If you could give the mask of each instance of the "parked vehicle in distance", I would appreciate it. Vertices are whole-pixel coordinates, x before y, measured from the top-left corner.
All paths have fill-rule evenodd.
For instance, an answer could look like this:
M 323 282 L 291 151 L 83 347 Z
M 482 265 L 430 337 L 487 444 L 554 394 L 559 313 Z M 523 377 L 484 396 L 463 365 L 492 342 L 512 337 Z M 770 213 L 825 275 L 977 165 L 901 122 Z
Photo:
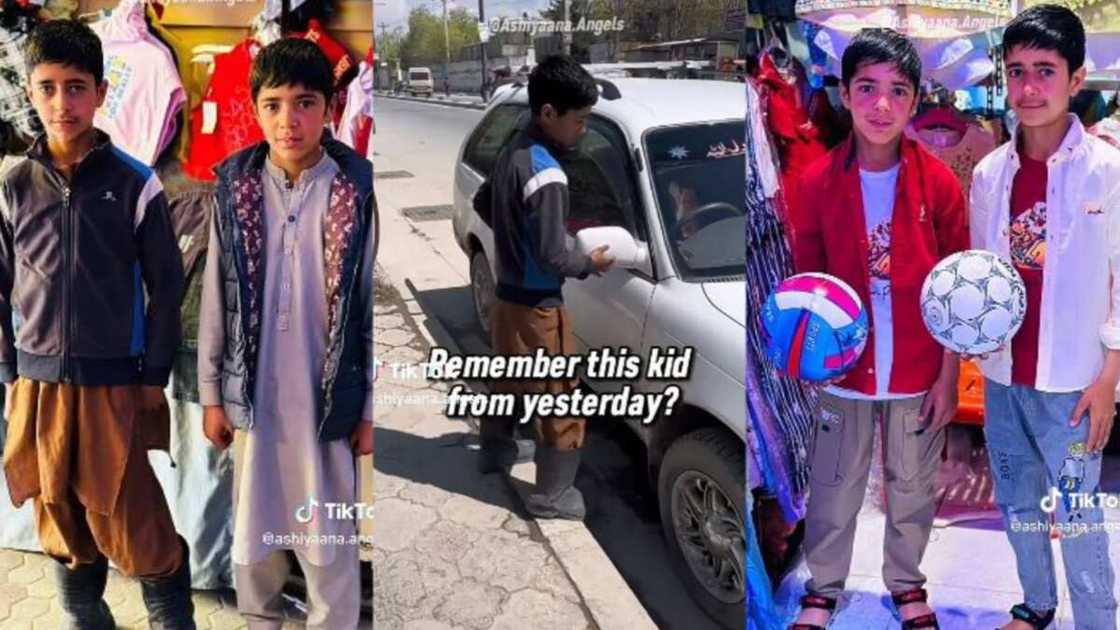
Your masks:
M 430 69 L 425 67 L 410 67 L 408 73 L 407 90 L 410 95 L 415 96 L 422 95 L 431 97 L 434 90 L 434 80 Z

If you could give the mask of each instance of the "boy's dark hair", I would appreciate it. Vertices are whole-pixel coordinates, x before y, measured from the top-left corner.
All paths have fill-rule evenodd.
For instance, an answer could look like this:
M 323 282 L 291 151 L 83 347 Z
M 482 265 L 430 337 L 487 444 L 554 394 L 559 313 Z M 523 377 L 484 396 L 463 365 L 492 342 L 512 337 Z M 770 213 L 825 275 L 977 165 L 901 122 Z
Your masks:
M 919 89 L 922 68 L 920 56 L 911 41 L 896 31 L 885 28 L 867 28 L 860 31 L 850 43 L 842 57 L 842 82 L 845 88 L 850 87 L 850 82 L 861 67 L 883 63 L 892 63 L 899 73 L 909 81 L 917 94 Z
M 1005 59 L 1009 52 L 1019 46 L 1043 50 L 1055 51 L 1067 61 L 1071 75 L 1083 66 L 1085 61 L 1086 38 L 1084 26 L 1078 16 L 1068 8 L 1052 4 L 1045 4 L 1032 7 L 1021 13 L 1009 22 L 1005 29 L 1003 39 L 1003 55 Z
M 529 75 L 528 87 L 530 107 L 533 115 L 538 116 L 545 104 L 551 105 L 560 116 L 570 110 L 584 108 L 595 104 L 599 96 L 598 89 L 591 75 L 577 62 L 571 57 L 566 55 L 550 55 L 540 62 Z
M 32 72 L 38 65 L 50 63 L 70 66 L 93 75 L 95 84 L 100 86 L 103 81 L 104 74 L 103 53 L 100 39 L 87 25 L 77 20 L 65 19 L 57 19 L 44 22 L 35 27 L 29 35 L 24 51 L 26 72 L 29 79 Z
M 317 45 L 308 40 L 296 38 L 283 38 L 265 47 L 254 60 L 250 74 L 251 97 L 255 103 L 261 89 L 283 86 L 299 86 L 322 93 L 328 105 L 334 92 L 334 77 L 331 65 L 327 57 Z

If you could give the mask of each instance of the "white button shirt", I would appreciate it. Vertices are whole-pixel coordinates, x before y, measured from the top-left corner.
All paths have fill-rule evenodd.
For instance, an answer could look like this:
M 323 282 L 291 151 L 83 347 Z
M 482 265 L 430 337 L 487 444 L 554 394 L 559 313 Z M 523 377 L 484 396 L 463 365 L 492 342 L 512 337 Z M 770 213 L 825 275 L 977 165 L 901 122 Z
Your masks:
M 1047 249 L 1043 278 L 1036 387 L 1040 392 L 1079 392 L 1093 383 L 1101 371 L 1106 348 L 1120 350 L 1120 283 L 1112 280 L 1120 277 L 1120 151 L 1088 133 L 1077 118 L 1070 114 L 1071 126 L 1058 151 L 1047 160 L 1048 176 L 1046 195 L 1047 219 L 1046 235 Z M 1010 261 L 1010 202 L 1013 183 L 1021 164 L 1014 139 L 985 157 L 975 168 L 970 197 L 970 227 L 972 248 L 988 250 Z M 1009 343 L 980 364 L 985 377 L 1004 385 L 1011 385 L 1012 355 Z

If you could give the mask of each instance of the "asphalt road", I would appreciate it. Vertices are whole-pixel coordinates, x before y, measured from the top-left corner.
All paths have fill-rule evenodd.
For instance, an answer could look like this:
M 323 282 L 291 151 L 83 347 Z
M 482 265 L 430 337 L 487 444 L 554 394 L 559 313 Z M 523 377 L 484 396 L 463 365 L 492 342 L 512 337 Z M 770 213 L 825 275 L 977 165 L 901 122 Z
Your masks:
M 606 420 L 592 422 L 592 435 L 587 447 L 578 485 L 585 493 L 589 507 L 587 526 L 660 627 L 684 630 L 705 630 L 718 628 L 690 598 L 671 565 L 662 536 L 656 504 L 644 490 L 639 441 L 624 427 Z M 482 111 L 383 98 L 374 100 L 378 134 L 374 135 L 376 187 L 383 214 L 409 208 L 436 208 L 452 204 L 454 164 L 462 143 L 483 115 Z M 468 260 L 453 241 L 450 218 L 413 222 L 413 237 L 436 247 L 439 256 L 447 260 L 444 288 L 418 292 L 426 315 L 439 321 L 465 353 L 489 352 L 488 344 L 474 319 L 468 280 Z M 382 242 L 380 256 L 404 255 L 416 243 Z

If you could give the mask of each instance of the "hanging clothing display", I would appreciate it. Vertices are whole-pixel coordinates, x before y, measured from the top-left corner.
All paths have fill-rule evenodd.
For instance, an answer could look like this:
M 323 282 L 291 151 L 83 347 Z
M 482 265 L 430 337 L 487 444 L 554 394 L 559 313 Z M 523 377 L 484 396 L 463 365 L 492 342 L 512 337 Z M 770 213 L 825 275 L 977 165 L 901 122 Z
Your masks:
M 365 154 L 370 138 L 372 127 L 373 103 L 372 95 L 373 85 L 373 69 L 370 63 L 363 61 L 360 65 L 358 75 L 352 80 L 348 89 L 346 103 L 339 122 L 334 134 L 337 139 L 351 147 L 360 154 Z
M 356 72 L 355 61 L 343 45 L 329 35 L 323 28 L 318 19 L 309 19 L 306 32 L 294 32 L 290 36 L 306 39 L 317 44 L 326 56 L 331 64 L 335 80 L 335 88 L 340 89 L 346 85 Z
M 154 2 L 144 3 L 150 29 L 146 35 L 166 47 L 174 61 L 181 78 L 191 76 L 191 57 L 190 52 L 181 39 L 170 32 L 162 24 Z M 176 117 L 169 117 L 165 128 L 161 133 L 159 154 L 162 155 L 167 148 L 178 139 L 176 159 L 183 162 L 189 158 L 190 119 L 187 107 L 188 101 L 184 100 L 183 106 Z
M 777 145 L 783 181 L 783 188 L 788 189 L 793 179 L 810 164 L 827 153 L 827 149 L 820 137 L 819 130 L 810 122 L 807 105 L 798 82 L 791 83 L 778 68 L 772 54 L 768 53 L 762 57 L 759 75 L 759 83 L 766 88 L 763 92 L 769 130 L 773 135 Z M 790 74 L 800 74 L 798 61 L 790 59 Z
M 349 94 L 346 88 L 358 70 L 353 58 L 341 44 L 330 36 L 322 27 L 318 19 L 313 18 L 308 20 L 307 30 L 303 32 L 294 32 L 291 36 L 305 39 L 316 43 L 326 56 L 332 67 L 337 101 L 336 107 L 332 111 L 332 126 L 337 128 L 340 124 Z
M 777 210 L 780 199 L 775 162 L 763 121 L 762 100 L 752 81 L 747 80 L 746 168 L 746 216 L 747 220 L 746 263 L 747 347 L 745 382 L 747 397 L 747 482 L 746 518 L 747 572 L 745 576 L 748 606 L 746 612 L 747 630 L 778 630 L 782 625 L 773 600 L 771 578 L 767 571 L 753 513 L 755 489 L 775 497 L 786 523 L 795 523 L 803 517 L 808 481 L 808 442 L 812 427 L 811 402 L 797 382 L 777 375 L 765 358 L 760 310 L 767 293 L 792 270 L 792 261 Z
M 230 154 L 264 139 L 255 115 L 249 84 L 249 72 L 253 59 L 262 47 L 254 39 L 246 39 L 229 52 L 217 56 L 214 61 L 215 68 L 202 102 L 192 110 L 190 158 L 184 166 L 184 172 L 197 180 L 214 181 L 213 167 Z
M 95 114 L 95 125 L 108 133 L 125 152 L 149 166 L 154 164 L 157 157 L 173 138 L 177 118 L 187 99 L 175 61 L 169 50 L 147 30 L 144 3 L 139 0 L 123 0 L 110 17 L 94 23 L 91 27 L 101 40 L 104 53 L 105 80 L 109 83 L 104 103 Z
M 267 20 L 276 20 L 281 17 L 282 9 L 282 5 L 281 0 L 266 0 L 263 14 Z M 288 8 L 289 11 L 295 11 L 303 6 L 309 0 L 290 0 Z
M 762 101 L 749 81 L 747 87 L 747 116 L 750 123 L 746 125 L 747 163 L 746 187 L 747 251 L 746 265 L 747 309 L 747 371 L 748 433 L 757 432 L 755 459 L 763 479 L 749 481 L 752 486 L 762 485 L 777 498 L 788 521 L 795 522 L 803 516 L 808 482 L 808 456 L 813 423 L 813 394 L 796 381 L 777 374 L 767 360 L 765 338 L 760 317 L 762 305 L 777 284 L 793 273 L 793 264 L 780 212 L 781 195 L 768 198 L 764 191 L 759 161 L 760 147 L 770 142 L 766 136 L 756 136 Z
M 973 171 L 978 163 L 998 146 L 997 138 L 979 125 L 970 124 L 962 135 L 954 130 L 930 129 L 915 130 L 911 125 L 904 130 L 907 136 L 916 140 L 948 166 L 955 174 L 961 186 L 965 200 L 969 199 Z
M 23 31 L 0 28 L 0 120 L 10 124 L 23 139 L 29 141 L 42 133 L 43 127 L 31 104 L 24 87 L 25 64 L 23 51 L 26 45 L 27 34 Z
M 183 255 L 183 267 L 187 286 L 181 306 L 181 339 L 172 370 L 172 391 L 175 398 L 197 403 L 199 399 L 197 380 L 197 346 L 202 272 L 209 243 L 209 224 L 217 203 L 212 184 L 203 184 L 194 188 L 168 195 L 168 202 L 173 228 Z
M 779 191 L 779 174 L 776 166 L 778 162 L 773 153 L 769 141 L 757 141 L 754 146 L 756 153 L 756 171 L 764 199 L 773 199 Z M 747 87 L 748 99 L 754 103 L 759 113 L 747 117 L 747 123 L 751 128 L 751 133 L 754 138 L 767 139 L 767 131 L 763 118 L 764 107 L 758 94 L 752 83 L 748 82 Z

